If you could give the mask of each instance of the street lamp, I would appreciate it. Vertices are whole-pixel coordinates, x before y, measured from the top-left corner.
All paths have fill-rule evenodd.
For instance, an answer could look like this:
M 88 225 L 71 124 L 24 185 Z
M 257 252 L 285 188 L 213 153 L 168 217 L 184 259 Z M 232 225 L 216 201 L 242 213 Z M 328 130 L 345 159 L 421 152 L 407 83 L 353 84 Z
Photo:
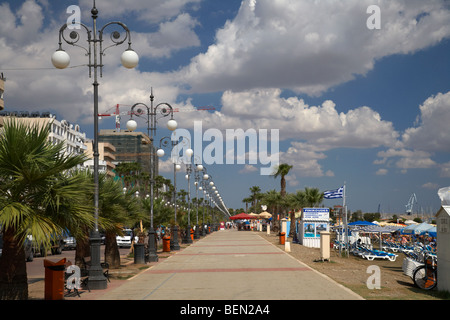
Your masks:
M 154 107 L 153 104 L 154 98 L 152 89 L 151 91 L 150 100 L 151 103 L 149 108 L 145 103 L 136 103 L 131 108 L 131 118 L 127 123 L 127 129 L 130 131 L 134 131 L 137 127 L 137 122 L 132 119 L 133 115 L 139 116 L 145 112 L 140 108 L 143 107 L 147 109 L 147 134 L 150 139 L 151 144 L 150 149 L 150 164 L 149 168 L 150 172 L 150 226 L 148 234 L 149 235 L 148 244 L 149 251 L 148 260 L 150 262 L 158 262 L 157 249 L 157 245 L 155 239 L 155 232 L 153 223 L 154 211 L 154 189 L 156 170 L 156 158 L 154 152 L 154 136 L 156 133 L 156 127 L 158 110 L 162 117 L 166 117 L 170 115 L 171 119 L 167 123 L 167 128 L 172 131 L 176 130 L 177 123 L 173 118 L 173 109 L 169 103 L 160 103 Z
M 171 228 L 173 233 L 170 239 L 170 250 L 180 250 L 180 246 L 178 240 L 177 214 L 177 207 L 176 194 L 177 196 L 176 187 L 176 172 L 180 170 L 181 166 L 177 163 L 175 157 L 173 158 L 174 168 L 174 189 L 173 193 L 174 209 L 174 219 L 175 219 L 173 228 Z M 163 157 L 165 153 L 162 147 L 166 147 L 169 143 L 170 140 L 172 144 L 172 149 L 181 142 L 179 141 L 174 141 L 169 137 L 163 137 L 160 141 L 160 147 L 156 153 L 158 157 Z M 182 141 L 184 142 L 184 138 Z
M 91 256 L 91 265 L 89 269 L 89 285 L 90 289 L 105 289 L 107 286 L 107 280 L 103 273 L 100 261 L 100 247 L 101 239 L 98 226 L 99 194 L 99 179 L 98 172 L 99 162 L 98 139 L 98 88 L 99 84 L 97 80 L 99 68 L 101 78 L 103 65 L 102 59 L 107 49 L 113 46 L 117 46 L 122 44 L 128 39 L 128 49 L 122 54 L 121 59 L 123 66 L 127 68 L 133 68 L 137 66 L 139 59 L 138 55 L 131 49 L 131 35 L 129 30 L 126 25 L 120 22 L 110 22 L 105 25 L 99 30 L 97 36 L 97 22 L 98 12 L 94 0 L 91 11 L 93 22 L 93 26 L 92 30 L 82 23 L 79 24 L 80 28 L 84 28 L 87 33 L 87 48 L 79 44 L 80 36 L 78 32 L 74 29 L 69 34 L 70 39 L 66 37 L 65 30 L 70 29 L 67 23 L 62 26 L 59 31 L 59 49 L 52 55 L 51 59 L 54 66 L 59 69 L 63 69 L 69 66 L 70 62 L 70 57 L 62 48 L 62 40 L 70 45 L 84 49 L 89 59 L 89 77 L 92 78 L 92 69 L 94 72 L 94 80 L 93 84 L 94 94 L 94 141 L 93 146 L 94 168 L 94 230 L 90 233 Z M 110 38 L 113 44 L 103 49 L 103 35 L 105 28 L 113 25 L 121 26 L 126 35 L 122 37 L 121 33 L 117 31 L 113 31 Z
M 200 171 L 204 170 L 203 169 L 203 166 L 200 164 L 196 164 L 195 166 L 196 170 L 195 171 L 195 183 L 194 183 L 196 187 L 196 224 L 195 228 L 194 239 L 199 239 L 200 237 L 199 223 L 198 210 L 199 201 L 198 194 L 199 188 L 201 188 L 200 184 L 199 186 L 200 175 Z
M 190 233 L 191 228 L 190 223 L 190 219 L 191 205 L 190 200 L 191 202 L 190 193 L 190 177 L 192 170 L 190 162 L 189 164 L 186 164 L 186 172 L 187 170 L 186 178 L 188 182 L 188 221 L 187 225 L 185 238 L 183 242 L 186 243 L 192 243 L 192 241 Z M 192 156 L 192 152 L 193 153 L 191 149 L 186 150 L 186 154 L 188 157 Z
M 194 159 L 194 163 L 198 163 L 200 161 L 198 156 L 194 156 L 194 151 L 190 148 L 186 150 L 185 154 L 187 158 L 186 170 L 187 172 L 186 178 L 188 181 L 188 199 L 189 203 L 188 212 L 188 233 L 190 233 L 190 210 L 191 206 L 190 193 L 190 176 L 192 172 L 192 167 L 191 160 L 192 156 Z M 199 178 L 198 173 L 199 171 L 203 170 L 203 166 L 200 164 L 195 164 L 195 171 L 194 169 L 196 192 L 197 205 L 196 220 L 196 224 L 194 236 L 195 240 L 199 238 L 198 212 L 198 182 Z M 188 243 L 192 243 L 191 235 L 187 236 L 185 242 Z

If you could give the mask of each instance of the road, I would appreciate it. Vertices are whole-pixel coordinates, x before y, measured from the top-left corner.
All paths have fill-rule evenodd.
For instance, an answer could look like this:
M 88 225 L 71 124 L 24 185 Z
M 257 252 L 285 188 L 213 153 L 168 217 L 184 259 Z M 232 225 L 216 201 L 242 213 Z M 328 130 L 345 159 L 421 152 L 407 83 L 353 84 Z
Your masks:
M 33 262 L 26 262 L 28 279 L 30 283 L 37 281 L 45 279 L 45 269 L 42 262 L 46 259 L 51 261 L 56 262 L 64 258 L 73 262 L 75 261 L 75 250 L 63 250 L 61 255 L 52 255 L 50 254 L 46 257 L 35 256 Z M 130 248 L 120 248 L 119 251 L 121 256 L 126 255 L 130 252 Z M 104 252 L 104 245 L 102 245 L 100 251 L 100 258 L 103 262 Z

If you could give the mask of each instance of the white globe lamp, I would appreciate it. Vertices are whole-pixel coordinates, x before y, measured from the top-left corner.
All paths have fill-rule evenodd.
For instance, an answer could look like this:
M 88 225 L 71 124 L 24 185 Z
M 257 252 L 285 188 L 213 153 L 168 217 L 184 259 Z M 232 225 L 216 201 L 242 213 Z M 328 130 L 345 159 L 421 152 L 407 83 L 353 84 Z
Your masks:
M 139 57 L 135 51 L 131 49 L 128 49 L 122 54 L 121 59 L 122 65 L 126 68 L 130 69 L 134 68 L 138 65 L 139 59 Z
M 137 122 L 134 120 L 130 119 L 127 123 L 126 125 L 128 130 L 131 131 L 132 131 L 136 130 L 137 126 Z
M 177 127 L 178 124 L 177 123 L 175 120 L 171 119 L 172 120 L 167 121 L 167 129 L 171 130 L 169 131 L 174 131 Z
M 70 62 L 70 57 L 65 51 L 61 50 L 57 50 L 52 54 L 51 59 L 53 66 L 59 69 L 64 69 L 69 66 Z
M 157 152 L 157 156 L 159 157 L 163 157 L 165 153 L 163 149 L 158 149 Z

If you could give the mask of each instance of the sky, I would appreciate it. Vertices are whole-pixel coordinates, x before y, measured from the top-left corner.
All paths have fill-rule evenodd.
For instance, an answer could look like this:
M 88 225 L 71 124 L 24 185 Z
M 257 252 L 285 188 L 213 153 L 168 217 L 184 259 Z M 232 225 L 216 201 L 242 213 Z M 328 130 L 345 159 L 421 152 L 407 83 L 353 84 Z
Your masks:
M 99 113 L 113 113 L 117 103 L 122 114 L 121 129 L 125 129 L 131 105 L 140 102 L 148 105 L 151 88 L 155 97 L 155 104 L 166 102 L 179 111 L 174 114 L 179 127 L 192 133 L 193 148 L 212 177 L 227 207 L 246 208 L 241 199 L 248 197 L 252 186 L 259 186 L 262 192 L 280 189 L 280 179 L 266 174 L 277 160 L 294 166 L 286 177 L 288 193 L 314 186 L 322 191 L 346 186 L 346 203 L 350 211 L 377 212 L 403 214 L 412 193 L 418 197 L 412 212 L 436 213 L 440 206 L 437 190 L 450 185 L 450 5 L 446 0 L 242 0 L 96 0 L 99 29 L 111 21 L 121 21 L 130 29 L 132 46 L 141 58 L 136 69 L 127 69 L 120 65 L 120 57 L 127 45 L 108 48 L 103 58 L 103 74 L 99 81 Z M 58 48 L 59 29 L 73 14 L 66 9 L 72 5 L 79 6 L 81 23 L 93 28 L 90 13 L 93 1 L 14 0 L 0 2 L 0 68 L 7 80 L 5 86 L 5 109 L 11 111 L 50 111 L 60 119 L 79 124 L 89 138 L 93 138 L 93 89 L 87 66 L 88 60 L 83 49 L 63 43 L 63 48 L 71 57 L 70 67 L 63 70 L 53 68 L 50 57 Z M 238 140 L 235 147 L 226 150 L 227 133 L 240 130 L 257 135 L 258 144 L 250 144 L 250 140 Z M 174 177 L 170 158 L 161 159 L 160 173 L 168 178 Z M 157 140 L 171 133 L 165 128 L 166 118 L 158 119 Z M 100 119 L 100 129 L 116 129 L 113 116 Z M 183 172 L 177 175 L 177 187 L 188 190 Z M 144 119 L 138 119 L 138 130 L 146 133 L 147 125 Z M 110 26 L 105 29 L 105 47 L 111 32 L 119 29 Z M 340 200 L 323 200 L 325 206 L 342 205 Z M 81 33 L 80 45 L 86 45 L 85 34 Z M 238 143 L 247 148 L 239 154 Z

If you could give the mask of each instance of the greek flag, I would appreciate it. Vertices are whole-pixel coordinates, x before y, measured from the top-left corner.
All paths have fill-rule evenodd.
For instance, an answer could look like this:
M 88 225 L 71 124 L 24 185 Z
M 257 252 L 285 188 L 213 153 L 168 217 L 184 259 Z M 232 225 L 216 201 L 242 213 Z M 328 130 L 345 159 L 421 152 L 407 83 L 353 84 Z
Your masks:
M 343 198 L 343 195 L 344 187 L 340 187 L 340 188 L 333 190 L 325 191 L 324 194 L 324 199 L 332 199 Z

